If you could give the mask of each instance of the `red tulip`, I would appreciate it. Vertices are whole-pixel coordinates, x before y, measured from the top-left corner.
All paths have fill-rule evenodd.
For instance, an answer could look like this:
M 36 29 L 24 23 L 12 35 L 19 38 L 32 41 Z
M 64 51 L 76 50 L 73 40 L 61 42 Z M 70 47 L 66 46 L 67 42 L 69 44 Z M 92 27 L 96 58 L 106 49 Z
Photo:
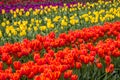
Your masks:
M 96 63 L 97 68 L 101 69 L 102 67 L 102 63 Z
M 4 62 L 0 61 L 0 70 L 4 69 L 3 68 L 3 63 Z
M 76 62 L 76 68 L 79 69 L 83 66 L 82 65 L 80 62 Z
M 68 71 L 64 72 L 64 77 L 65 79 L 70 78 L 73 72 L 72 70 L 66 70 Z
M 120 40 L 120 34 L 118 34 L 117 39 Z
M 39 58 L 40 60 L 40 54 L 36 53 L 38 54 L 34 54 L 34 60 L 36 63 Z
M 20 69 L 21 65 L 21 62 L 19 61 L 15 61 L 14 60 L 13 65 L 16 70 Z
M 110 64 L 110 65 L 105 68 L 107 69 L 105 69 L 107 73 L 112 73 L 114 70 L 114 64 Z
M 60 78 L 61 72 L 59 71 L 55 71 L 54 73 L 54 77 L 52 78 L 59 79 Z
M 84 63 L 87 64 L 89 63 L 89 58 L 90 57 L 86 56 L 84 58 Z
M 74 74 L 74 75 L 71 76 L 71 80 L 78 80 L 78 76 Z
M 109 56 L 105 56 L 105 61 L 108 66 L 111 62 L 111 57 Z
M 35 75 L 34 80 L 40 80 L 40 76 L 36 76 Z
M 30 72 L 28 76 L 29 79 L 32 79 L 34 76 L 34 72 Z
M 5 62 L 9 65 L 13 64 L 12 63 L 12 61 L 13 57 L 11 57 Z
M 90 61 L 93 62 L 94 62 L 95 58 L 94 56 L 89 56 Z

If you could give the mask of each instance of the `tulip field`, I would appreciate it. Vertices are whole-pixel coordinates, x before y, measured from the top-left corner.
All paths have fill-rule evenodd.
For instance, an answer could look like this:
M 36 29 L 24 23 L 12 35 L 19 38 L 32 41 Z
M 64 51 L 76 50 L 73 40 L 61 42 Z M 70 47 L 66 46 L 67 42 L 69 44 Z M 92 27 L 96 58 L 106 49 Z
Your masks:
M 59 0 L 55 0 L 55 4 L 51 3 L 47 4 L 47 0 L 30 0 L 38 3 L 27 4 L 22 5 L 18 3 L 23 0 L 15 0 L 17 2 L 12 4 L 11 2 L 7 2 L 3 0 L 0 3 L 0 80 L 120 80 L 120 0 L 116 0 L 106 1 L 99 0 L 95 2 L 89 2 L 83 3 L 78 0 L 74 2 L 68 0 L 69 3 L 59 2 Z M 40 2 L 45 1 L 44 4 Z

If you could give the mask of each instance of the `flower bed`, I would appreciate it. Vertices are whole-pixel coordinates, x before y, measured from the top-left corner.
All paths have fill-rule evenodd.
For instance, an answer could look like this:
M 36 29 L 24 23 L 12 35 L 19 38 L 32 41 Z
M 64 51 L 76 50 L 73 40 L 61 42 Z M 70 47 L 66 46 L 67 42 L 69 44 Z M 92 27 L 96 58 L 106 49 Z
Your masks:
M 0 47 L 0 56 L 1 54 L 0 60 L 1 58 L 0 67 L 0 79 L 3 80 L 9 79 L 16 80 L 23 80 L 27 79 L 38 80 L 62 80 L 67 79 L 74 80 L 78 80 L 83 79 L 81 80 L 95 79 L 99 80 L 103 79 L 108 80 L 115 80 L 116 78 L 115 76 L 119 76 L 116 79 L 120 79 L 120 76 L 117 75 L 119 74 L 119 70 L 120 54 L 120 22 L 118 21 L 119 22 L 110 23 L 106 23 L 102 26 L 94 26 L 89 28 L 85 28 L 81 30 L 69 31 L 68 34 L 64 33 L 59 34 L 59 37 L 55 37 L 55 33 L 51 32 L 51 33 L 45 36 L 38 35 L 37 34 L 36 39 L 31 40 L 25 39 L 21 42 L 17 42 L 13 44 L 7 43 L 4 45 Z
M 73 3 L 65 4 L 60 3 L 43 5 L 39 4 L 15 5 L 7 6 L 0 6 L 0 46 L 0 80 L 119 80 L 120 78 L 119 72 L 120 72 L 120 28 L 120 0 L 116 0 L 114 1 L 100 1 L 93 3 L 88 2 L 85 4 L 77 2 Z
M 1 37 L 0 44 L 2 45 L 7 42 L 9 42 L 14 43 L 14 42 L 23 40 L 23 38 L 34 39 L 36 34 L 46 35 L 52 31 L 57 33 L 56 34 L 58 35 L 63 32 L 68 32 L 68 30 L 74 30 L 95 25 L 101 25 L 105 22 L 112 22 L 120 20 L 120 7 L 119 1 L 113 2 L 113 3 L 109 1 L 105 2 L 101 1 L 96 3 L 88 3 L 85 5 L 79 4 L 81 3 L 70 4 L 68 5 L 64 4 L 63 7 L 57 6 L 58 5 L 52 6 L 44 6 L 46 7 L 40 6 L 40 8 L 35 8 L 37 9 L 30 8 L 27 10 L 26 10 L 23 8 L 17 8 L 14 10 L 10 9 L 10 13 L 4 13 L 6 12 L 3 8 L 0 18 L 0 39 Z

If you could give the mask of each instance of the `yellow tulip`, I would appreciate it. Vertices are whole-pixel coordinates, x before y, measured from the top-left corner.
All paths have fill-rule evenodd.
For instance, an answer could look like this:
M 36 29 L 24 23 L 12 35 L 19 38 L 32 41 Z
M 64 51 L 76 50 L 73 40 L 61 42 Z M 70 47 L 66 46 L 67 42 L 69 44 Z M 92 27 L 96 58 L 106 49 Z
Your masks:
M 35 32 L 36 31 L 38 30 L 38 27 L 35 26 L 34 28 L 33 26 Z
M 81 17 L 85 17 L 90 16 L 88 14 L 85 14 L 81 15 Z
M 27 16 L 31 15 L 30 14 L 30 12 L 28 11 L 24 14 Z
M 37 23 L 36 26 L 39 26 L 39 23 Z
M 8 36 L 11 37 L 11 33 L 9 33 Z
M 19 15 L 22 16 L 22 12 L 20 10 Z
M 60 16 L 56 16 L 53 20 L 54 22 L 58 22 L 61 17 Z
M 47 19 L 47 22 L 50 23 L 52 22 L 51 19 Z
M 0 29 L 0 39 L 2 36 L 2 31 Z
M 70 20 L 70 24 L 75 25 L 75 21 L 76 20 L 72 19 Z
M 40 30 L 42 31 L 46 30 L 47 27 L 45 26 L 40 26 Z
M 64 20 L 61 21 L 61 26 L 67 26 L 67 22 Z
M 76 17 L 72 16 L 71 15 L 70 19 L 74 19 Z
M 28 25 L 31 27 L 34 25 L 32 23 Z
M 34 18 L 33 19 L 32 17 L 31 22 L 34 23 Z
M 29 28 L 26 30 L 31 31 L 32 30 L 31 27 L 27 27 Z
M 37 15 L 37 12 L 35 11 L 33 11 L 33 15 Z
M 62 25 L 61 28 L 62 29 L 64 29 Z
M 17 7 L 16 12 L 17 13 L 19 13 L 19 9 Z
M 8 35 L 10 31 L 11 30 L 7 29 L 5 31 Z
M 51 10 L 52 9 L 48 8 L 47 11 L 50 12 Z
M 5 27 L 6 25 L 5 21 L 4 23 L 3 21 L 1 24 L 2 27 Z
M 10 23 L 9 19 L 8 21 L 7 19 L 6 24 L 9 25 Z
M 16 13 L 12 16 L 15 18 L 17 17 Z
M 32 8 L 29 8 L 29 11 L 32 11 Z
M 21 36 L 25 36 L 26 35 L 26 31 L 24 29 L 22 32 L 21 31 L 19 35 Z
M 87 22 L 89 21 L 89 18 L 87 17 L 84 18 L 86 23 Z
M 39 23 L 43 22 L 41 21 L 43 20 L 39 20 Z
M 59 30 L 55 30 L 55 33 L 59 32 L 57 31 Z
M 54 24 L 48 23 L 47 26 L 49 28 L 54 28 Z
M 24 8 L 21 8 L 20 11 L 24 12 Z
M 17 31 L 20 31 L 20 28 L 16 28 Z
M 14 21 L 13 24 L 15 26 L 17 26 L 17 22 Z
M 76 25 L 79 21 L 80 20 L 75 20 Z
M 42 4 L 40 7 L 41 8 L 43 8 Z
M 14 30 L 16 29 L 12 29 L 11 32 L 15 37 L 17 35 L 17 31 Z
M 37 25 L 39 22 L 39 20 L 34 21 L 36 22 Z
M 21 25 L 21 21 L 18 21 L 18 25 Z
M 43 14 L 43 10 L 41 10 L 40 13 L 41 16 Z
M 13 14 L 13 10 L 11 9 L 10 8 L 10 13 Z
M 5 14 L 5 10 L 3 8 L 2 10 L 2 14 Z

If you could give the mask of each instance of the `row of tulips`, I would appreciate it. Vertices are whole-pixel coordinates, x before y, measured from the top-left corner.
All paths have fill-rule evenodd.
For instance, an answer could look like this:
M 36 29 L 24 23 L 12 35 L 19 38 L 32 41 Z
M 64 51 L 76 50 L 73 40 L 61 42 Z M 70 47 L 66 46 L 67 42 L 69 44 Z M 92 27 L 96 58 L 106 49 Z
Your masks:
M 39 6 L 47 7 L 45 6 L 50 6 L 50 5 L 54 6 L 58 5 L 56 6 L 63 6 L 63 3 L 59 2 L 55 3 L 54 2 L 50 3 L 47 3 L 43 4 L 45 3 L 39 4 L 28 4 L 22 5 L 24 4 L 14 5 L 4 5 L 0 6 L 0 13 L 3 12 L 1 10 L 4 9 L 6 13 L 9 13 L 11 9 L 15 11 L 17 8 L 21 9 L 22 8 L 26 11 L 30 10 L 29 9 L 29 8 L 38 9 L 41 7 Z M 67 7 L 68 6 L 72 4 L 75 4 L 77 2 L 69 2 L 71 3 L 66 3 Z
M 93 79 L 97 78 L 97 80 L 102 80 L 105 76 L 105 80 L 110 80 L 109 74 L 110 75 L 112 74 L 117 75 L 119 70 L 114 69 L 118 68 L 119 69 L 119 64 L 120 50 L 120 22 L 116 22 L 112 23 L 106 23 L 102 26 L 94 26 L 89 28 L 85 28 L 81 30 L 69 31 L 68 34 L 62 33 L 58 36 L 60 37 L 55 37 L 55 34 L 52 32 L 46 36 L 37 35 L 35 40 L 30 40 L 32 41 L 26 39 L 21 42 L 17 42 L 13 44 L 7 43 L 3 46 L 0 47 L 0 60 L 1 58 L 0 67 L 0 79 L 3 80 L 8 80 L 6 79 L 14 80 L 18 80 L 22 79 L 23 80 L 27 79 L 40 80 L 62 80 L 66 79 L 77 80 L 81 80 L 79 79 L 86 80 Z M 107 73 L 101 77 L 101 75 L 105 72 Z M 93 76 L 89 75 L 93 73 Z M 117 77 L 120 78 L 120 76 Z
M 90 2 L 95 2 L 99 0 L 83 0 L 85 1 L 79 0 L 13 0 L 15 1 L 11 0 L 5 1 L 6 0 L 1 0 L 0 3 L 0 5 L 3 5 L 1 6 L 6 5 L 20 5 L 33 4 L 39 4 L 37 3 L 42 4 L 44 4 L 49 3 L 47 4 L 51 3 L 49 4 L 60 3 L 58 2 L 63 3 L 67 3 L 74 2 L 78 1 L 83 3 Z M 106 0 L 104 1 L 108 1 L 110 0 Z M 111 0 L 111 1 L 112 1 L 113 0 Z
M 68 34 L 64 33 L 62 33 L 57 37 L 55 37 L 55 33 L 53 32 L 52 32 L 46 36 L 36 35 L 36 39 L 31 40 L 31 41 L 27 39 L 25 39 L 21 42 L 16 42 L 13 44 L 7 43 L 3 46 L 0 47 L 0 54 L 4 55 L 4 52 L 6 56 L 14 55 L 18 57 L 21 57 L 26 55 L 26 56 L 30 54 L 33 51 L 40 51 L 44 49 L 47 51 L 51 49 L 55 49 L 59 48 L 58 49 L 65 46 L 69 46 L 71 45 L 73 47 L 78 44 L 83 43 L 89 42 L 96 43 L 93 41 L 98 41 L 99 39 L 103 39 L 103 38 L 105 39 L 109 37 L 116 38 L 118 38 L 119 40 L 120 34 L 120 22 L 116 22 L 112 23 L 106 23 L 102 26 L 94 26 L 89 28 L 85 28 L 81 30 L 69 31 Z M 6 58 L 8 59 L 10 58 Z M 5 60 L 7 61 L 9 60 Z
M 57 6 L 52 6 L 52 5 L 44 7 L 42 6 L 38 9 L 33 10 L 31 7 L 28 11 L 25 11 L 22 7 L 22 9 L 17 8 L 14 12 L 11 8 L 10 13 L 5 13 L 5 11 L 6 10 L 2 9 L 2 14 L 0 20 L 0 37 L 1 39 L 0 44 L 2 45 L 7 42 L 11 42 L 14 43 L 14 42 L 23 40 L 23 38 L 27 38 L 31 39 L 35 38 L 35 35 L 38 34 L 47 35 L 50 31 L 56 32 L 57 36 L 58 35 L 63 32 L 68 32 L 66 31 L 71 30 L 80 29 L 86 26 L 87 27 L 94 25 L 94 24 L 99 25 L 100 25 L 107 21 L 112 22 L 112 21 L 116 21 L 120 19 L 120 7 L 119 1 L 115 1 L 112 3 L 111 1 L 103 2 L 105 1 L 100 1 L 96 3 L 87 3 L 87 4 L 83 6 L 81 3 L 72 4 L 68 6 L 65 3 L 63 7 Z
M 87 43 L 89 44 L 81 44 L 82 47 L 80 49 L 76 48 L 72 48 L 71 51 L 69 48 L 65 48 L 63 51 L 61 50 L 55 53 L 53 50 L 49 50 L 47 54 L 46 52 L 43 57 L 41 57 L 39 52 L 35 52 L 33 53 L 34 57 L 34 59 L 33 61 L 29 61 L 25 63 L 21 63 L 20 61 L 14 61 L 13 63 L 13 67 L 11 66 L 3 70 L 3 63 L 1 60 L 1 70 L 0 79 L 3 80 L 9 79 L 14 80 L 18 80 L 22 77 L 24 76 L 29 79 L 40 80 L 56 80 L 61 79 L 61 80 L 65 79 L 78 80 L 80 76 L 80 75 L 84 74 L 81 72 L 80 74 L 80 70 L 85 67 L 86 68 L 93 68 L 94 64 L 99 70 L 100 68 L 103 72 L 105 69 L 106 73 L 111 73 L 113 72 L 115 67 L 113 63 L 115 62 L 111 59 L 114 57 L 115 57 L 114 60 L 117 56 L 117 60 L 120 56 L 120 51 L 117 49 L 120 49 L 120 46 L 117 46 L 119 45 L 115 43 L 119 42 L 120 44 L 120 39 L 118 40 L 107 39 L 105 42 L 100 41 L 97 45 L 98 46 L 92 46 L 94 45 Z M 111 42 L 112 46 L 109 48 L 108 47 Z M 90 50 L 88 54 L 87 50 Z M 75 68 L 77 70 L 74 72 Z M 117 63 L 116 61 L 116 65 L 117 67 Z M 100 76 L 99 74 L 97 77 Z M 93 79 L 95 77 L 94 75 Z M 89 47 L 91 46 L 92 48 Z M 23 80 L 25 79 L 24 77 Z M 13 71 L 14 69 L 14 73 Z M 63 79 L 62 77 L 63 75 Z
M 7 0 L 1 0 L 0 3 L 2 5 L 20 5 L 18 4 L 24 5 L 29 4 L 42 3 L 49 3 L 52 2 L 50 3 L 55 2 L 61 2 L 63 0 L 57 1 L 59 0 L 11 0 L 5 1 Z
M 0 6 L 0 12 L 1 14 L 3 8 L 7 14 L 8 12 L 9 14 L 10 10 L 14 10 L 14 12 L 17 8 L 21 9 L 21 8 L 25 10 L 26 11 L 27 11 L 31 8 L 35 9 L 39 9 L 41 5 L 44 9 L 47 5 L 48 7 L 53 6 L 57 6 L 64 7 L 65 4 L 69 7 L 72 5 L 80 3 L 83 5 L 85 5 L 87 3 L 88 5 L 89 1 L 85 3 L 82 2 L 84 1 L 71 1 L 68 3 L 63 3 L 60 1 L 61 2 L 54 3 L 54 2 L 42 4 L 28 4 L 22 5 L 24 4 L 14 5 L 4 5 Z M 113 2 L 113 1 L 108 0 L 108 1 Z M 100 0 L 98 0 L 98 1 L 99 1 Z

